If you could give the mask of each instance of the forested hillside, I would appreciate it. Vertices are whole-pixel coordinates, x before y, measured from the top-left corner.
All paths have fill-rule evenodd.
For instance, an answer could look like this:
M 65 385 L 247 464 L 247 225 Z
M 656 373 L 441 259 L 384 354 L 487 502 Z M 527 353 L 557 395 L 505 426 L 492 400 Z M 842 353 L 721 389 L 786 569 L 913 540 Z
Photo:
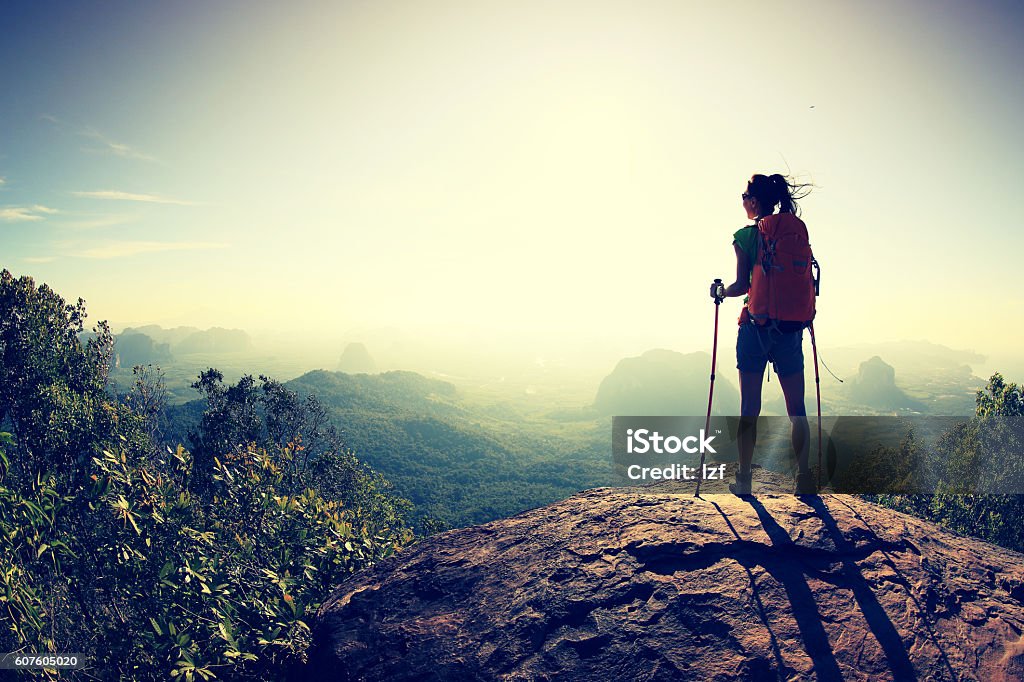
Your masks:
M 607 424 L 590 416 L 574 421 L 523 415 L 511 407 L 499 408 L 465 399 L 452 384 L 402 370 L 375 375 L 315 371 L 285 383 L 286 387 L 305 397 L 314 396 L 322 404 L 347 448 L 394 483 L 397 493 L 413 501 L 417 521 L 433 520 L 430 527 L 457 527 L 496 519 L 560 499 L 580 490 L 610 483 L 610 432 Z M 185 442 L 202 415 L 203 399 L 169 409 L 169 440 Z

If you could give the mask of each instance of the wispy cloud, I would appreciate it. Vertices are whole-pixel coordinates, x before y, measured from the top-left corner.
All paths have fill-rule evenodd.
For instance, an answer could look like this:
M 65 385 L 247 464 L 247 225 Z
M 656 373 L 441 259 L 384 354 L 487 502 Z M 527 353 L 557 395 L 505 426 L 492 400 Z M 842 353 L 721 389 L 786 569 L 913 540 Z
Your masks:
M 0 176 L 0 186 L 2 186 L 6 184 L 6 178 L 2 176 Z
M 121 225 L 134 222 L 138 220 L 138 216 L 128 215 L 100 215 L 102 216 L 84 217 L 78 219 L 68 220 L 60 220 L 53 223 L 55 227 L 79 230 L 95 229 L 100 228 Z
M 0 207 L 0 221 L 9 222 L 17 222 L 36 221 L 43 220 L 46 215 L 58 213 L 57 209 L 50 208 L 40 205 L 34 205 L 32 206 L 10 206 Z
M 182 205 L 196 205 L 196 202 L 174 199 L 152 194 L 143 194 L 112 190 L 100 190 L 96 191 L 72 191 L 71 195 L 82 198 L 90 198 L 110 200 L 142 202 L 148 203 Z
M 53 261 L 57 258 L 54 256 L 41 256 L 39 257 L 25 257 L 21 260 L 28 263 L 35 264 L 48 263 Z
M 102 246 L 93 247 L 85 250 L 76 255 L 84 258 L 97 259 L 107 259 L 127 257 L 147 253 L 153 253 L 171 251 L 194 250 L 207 250 L 228 248 L 229 244 L 205 242 L 167 242 L 145 241 L 124 241 L 120 242 L 112 242 Z
M 155 162 L 160 162 L 157 158 L 141 151 L 131 146 L 114 140 L 92 127 L 80 127 L 73 123 L 66 122 L 51 114 L 43 113 L 40 118 L 49 122 L 58 130 L 62 132 L 69 132 L 92 140 L 99 144 L 99 148 L 82 148 L 82 151 L 94 153 L 108 154 L 120 157 Z
M 84 129 L 80 134 L 93 140 L 102 145 L 100 149 L 87 148 L 83 151 L 105 153 L 121 157 L 126 158 L 150 161 L 158 161 L 155 157 L 144 153 L 128 145 L 114 141 L 101 133 L 93 129 Z

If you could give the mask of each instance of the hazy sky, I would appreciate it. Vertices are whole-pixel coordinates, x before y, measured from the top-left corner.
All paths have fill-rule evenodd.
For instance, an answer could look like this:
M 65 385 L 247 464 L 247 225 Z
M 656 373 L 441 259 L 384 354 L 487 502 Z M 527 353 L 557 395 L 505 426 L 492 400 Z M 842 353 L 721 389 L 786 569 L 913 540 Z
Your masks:
M 0 5 L 0 263 L 18 274 L 31 274 L 71 299 L 85 297 L 92 317 L 123 324 L 149 323 L 335 329 L 375 325 L 583 343 L 624 339 L 638 347 L 706 348 L 713 313 L 706 289 L 710 278 L 734 274 L 731 233 L 746 223 L 739 196 L 752 172 L 788 171 L 817 186 L 802 206 L 824 274 L 817 329 L 833 343 L 913 338 L 989 352 L 1015 349 L 1024 330 L 1024 295 L 1020 287 L 1024 81 L 1023 12 L 1019 3 L 885 2 L 802 3 L 574 2 L 7 2 Z M 722 307 L 729 348 L 738 299 Z

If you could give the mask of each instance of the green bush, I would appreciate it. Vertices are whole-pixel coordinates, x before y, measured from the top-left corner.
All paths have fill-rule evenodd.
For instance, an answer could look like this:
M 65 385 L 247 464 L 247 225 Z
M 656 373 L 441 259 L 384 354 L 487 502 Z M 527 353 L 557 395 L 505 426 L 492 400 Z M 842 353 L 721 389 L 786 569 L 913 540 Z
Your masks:
M 212 504 L 199 504 L 184 487 L 193 466 L 191 455 L 180 447 L 164 460 L 151 463 L 136 459 L 122 449 L 105 451 L 91 461 L 90 485 L 73 496 L 56 488 L 54 478 L 43 476 L 24 495 L 0 484 L 0 550 L 3 558 L 4 606 L 12 626 L 4 635 L 4 650 L 82 652 L 90 661 L 89 676 L 109 679 L 225 678 L 262 680 L 283 679 L 290 667 L 303 662 L 309 641 L 308 620 L 344 576 L 391 553 L 412 538 L 407 530 L 378 525 L 336 502 L 326 501 L 310 488 L 295 496 L 281 493 L 286 464 L 294 459 L 294 447 L 272 453 L 251 447 L 214 462 Z

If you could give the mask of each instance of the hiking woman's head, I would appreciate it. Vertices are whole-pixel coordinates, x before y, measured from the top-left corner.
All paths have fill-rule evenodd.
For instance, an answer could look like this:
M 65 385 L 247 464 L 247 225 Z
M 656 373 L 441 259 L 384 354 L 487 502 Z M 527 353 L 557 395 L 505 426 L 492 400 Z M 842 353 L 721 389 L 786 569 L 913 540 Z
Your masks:
M 807 193 L 799 194 L 797 193 L 806 186 L 791 183 L 781 173 L 768 176 L 755 173 L 747 184 L 747 190 L 742 195 L 743 203 L 748 219 L 754 220 L 773 214 L 777 205 L 781 213 L 793 213 L 799 215 L 799 209 L 796 203 L 796 198 L 803 198 Z

